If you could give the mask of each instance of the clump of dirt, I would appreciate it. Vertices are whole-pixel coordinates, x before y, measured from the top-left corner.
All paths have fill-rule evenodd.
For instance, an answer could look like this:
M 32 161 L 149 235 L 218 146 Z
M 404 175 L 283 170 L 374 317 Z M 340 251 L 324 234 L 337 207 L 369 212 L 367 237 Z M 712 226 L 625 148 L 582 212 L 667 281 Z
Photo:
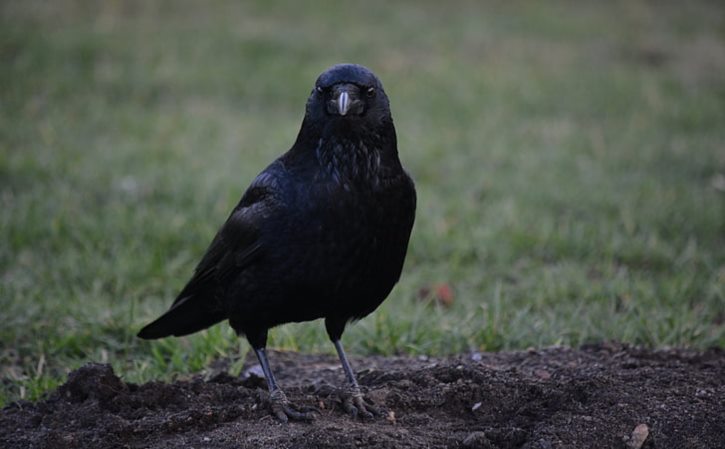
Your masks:
M 221 373 L 206 380 L 199 377 L 170 384 L 157 382 L 140 385 L 124 383 L 107 365 L 91 364 L 71 373 L 67 382 L 42 401 L 16 403 L 0 410 L 0 447 L 7 448 L 304 448 L 422 448 L 540 449 L 555 448 L 725 448 L 725 352 L 716 349 L 704 352 L 681 350 L 651 351 L 612 344 L 571 349 L 561 348 L 509 353 L 477 353 L 449 358 L 368 357 L 352 359 L 368 397 L 388 412 L 385 416 L 371 421 L 354 420 L 345 414 L 328 385 L 344 382 L 336 357 L 273 352 L 269 358 L 289 399 L 298 405 L 316 407 L 321 411 L 313 423 L 279 424 L 266 411 L 264 384 L 251 361 L 241 379 Z

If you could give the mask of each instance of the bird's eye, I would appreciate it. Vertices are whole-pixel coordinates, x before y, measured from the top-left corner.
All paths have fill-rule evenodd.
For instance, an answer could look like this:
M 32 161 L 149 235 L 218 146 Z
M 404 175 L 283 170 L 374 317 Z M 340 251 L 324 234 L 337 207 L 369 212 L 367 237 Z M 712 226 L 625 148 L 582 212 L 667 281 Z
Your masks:
M 322 94 L 324 90 L 321 86 L 316 86 L 315 91 L 316 89 L 317 93 Z
M 367 97 L 370 98 L 374 97 L 375 95 L 375 88 L 373 87 L 369 87 L 366 92 Z

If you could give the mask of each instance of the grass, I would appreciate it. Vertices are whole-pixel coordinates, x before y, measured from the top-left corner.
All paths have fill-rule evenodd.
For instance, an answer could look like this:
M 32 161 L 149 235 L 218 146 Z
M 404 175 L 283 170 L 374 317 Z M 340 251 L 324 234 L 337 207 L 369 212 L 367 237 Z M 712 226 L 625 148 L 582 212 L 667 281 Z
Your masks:
M 372 67 L 383 80 L 392 102 L 402 158 L 418 183 L 419 210 L 403 278 L 381 309 L 347 330 L 344 340 L 349 352 L 361 354 L 447 354 L 470 350 L 501 350 L 612 339 L 651 346 L 725 347 L 725 10 L 714 2 L 461 2 L 449 7 L 435 2 L 325 2 L 303 7 L 293 2 L 61 2 L 4 2 L 0 7 L 0 262 L 0 405 L 22 398 L 34 399 L 63 380 L 68 371 L 90 361 L 108 362 L 128 381 L 140 382 L 202 371 L 216 358 L 231 358 L 236 372 L 248 347 L 224 324 L 186 338 L 147 342 L 134 338 L 139 327 L 165 309 L 185 282 L 216 230 L 255 174 L 292 144 L 302 118 L 304 102 L 318 73 L 333 63 L 352 60 Z M 270 347 L 309 351 L 332 351 L 320 322 L 281 326 L 271 332 Z M 452 287 L 455 302 L 449 308 L 419 300 L 420 290 L 442 282 Z

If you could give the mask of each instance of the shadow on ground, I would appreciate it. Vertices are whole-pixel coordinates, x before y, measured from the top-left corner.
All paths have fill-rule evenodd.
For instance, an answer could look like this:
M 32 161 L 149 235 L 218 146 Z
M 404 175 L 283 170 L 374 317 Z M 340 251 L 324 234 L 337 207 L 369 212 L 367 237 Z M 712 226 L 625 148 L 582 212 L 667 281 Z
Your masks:
M 220 373 L 207 380 L 200 378 L 170 384 L 154 382 L 142 385 L 123 383 L 107 365 L 88 365 L 70 374 L 68 382 L 39 403 L 17 402 L 0 411 L 0 446 L 7 448 L 273 448 L 510 448 L 535 449 L 556 448 L 725 448 L 725 351 L 698 352 L 682 350 L 651 351 L 610 344 L 571 349 L 557 348 L 525 352 L 472 354 L 448 358 L 353 358 L 360 380 L 370 398 L 387 411 L 386 416 L 368 422 L 350 418 L 342 412 L 337 397 L 320 395 L 323 386 L 342 382 L 343 376 L 335 357 L 273 352 L 270 359 L 289 398 L 298 405 L 318 407 L 321 412 L 313 423 L 280 424 L 269 416 L 264 405 L 264 380 L 254 376 L 254 365 L 248 366 L 243 380 Z

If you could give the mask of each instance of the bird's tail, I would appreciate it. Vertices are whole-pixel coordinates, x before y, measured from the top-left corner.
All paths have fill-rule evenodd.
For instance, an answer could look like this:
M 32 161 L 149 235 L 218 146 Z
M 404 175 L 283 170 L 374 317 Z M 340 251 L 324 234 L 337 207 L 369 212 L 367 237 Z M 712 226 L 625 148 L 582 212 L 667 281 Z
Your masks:
M 202 330 L 215 324 L 226 318 L 222 310 L 210 310 L 209 305 L 197 295 L 191 295 L 182 298 L 174 303 L 172 307 L 163 315 L 151 323 L 147 325 L 138 333 L 138 337 L 145 339 L 156 339 L 171 336 L 180 336 L 187 335 Z

